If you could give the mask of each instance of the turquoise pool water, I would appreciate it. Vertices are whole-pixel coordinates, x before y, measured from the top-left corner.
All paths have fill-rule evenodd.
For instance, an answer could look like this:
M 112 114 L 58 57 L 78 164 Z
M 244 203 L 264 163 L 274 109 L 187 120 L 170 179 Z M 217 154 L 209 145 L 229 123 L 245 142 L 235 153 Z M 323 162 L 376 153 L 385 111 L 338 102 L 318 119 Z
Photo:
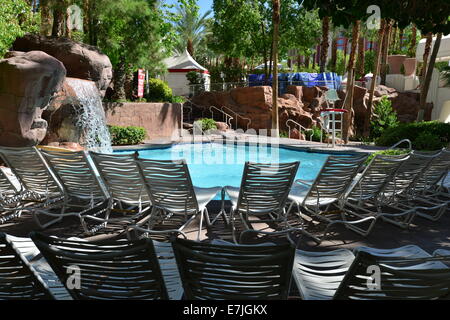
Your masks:
M 148 149 L 138 151 L 140 157 L 150 159 L 167 160 L 184 159 L 187 161 L 192 180 L 194 185 L 200 187 L 226 186 L 227 185 L 239 187 L 241 182 L 245 161 L 268 163 L 274 163 L 300 161 L 300 166 L 296 178 L 307 179 L 314 179 L 317 175 L 321 167 L 329 154 L 308 152 L 289 149 L 280 147 L 261 147 L 255 146 L 211 144 L 198 144 L 179 144 L 168 148 Z M 114 153 L 130 153 L 130 151 L 117 151 Z

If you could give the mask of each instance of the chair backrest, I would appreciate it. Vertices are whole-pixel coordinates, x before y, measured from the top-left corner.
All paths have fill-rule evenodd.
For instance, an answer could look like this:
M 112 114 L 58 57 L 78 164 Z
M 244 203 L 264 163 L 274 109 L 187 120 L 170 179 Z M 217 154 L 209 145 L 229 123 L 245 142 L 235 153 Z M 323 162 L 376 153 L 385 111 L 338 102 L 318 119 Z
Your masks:
M 126 241 L 106 241 L 92 242 L 61 239 L 33 232 L 31 238 L 63 284 L 74 299 L 168 299 L 167 292 L 152 241 L 148 239 L 130 242 Z
M 329 156 L 327 159 L 305 198 L 303 204 L 311 205 L 320 204 L 320 199 L 327 199 L 327 202 L 335 201 L 343 197 L 346 191 L 366 159 L 367 159 L 368 155 L 338 155 L 334 156 Z
M 138 159 L 137 163 L 145 182 L 152 205 L 166 210 L 173 213 L 192 214 L 198 212 L 198 205 L 196 196 L 193 187 L 189 171 L 185 160 L 158 160 Z
M 410 190 L 421 177 L 423 172 L 427 169 L 430 164 L 440 153 L 433 152 L 429 153 L 419 152 L 414 151 L 414 152 L 410 154 L 409 158 L 402 163 L 396 173 L 393 179 L 386 184 L 383 191 L 384 195 L 389 198 L 406 192 Z
M 246 162 L 240 188 L 237 206 L 238 210 L 244 212 L 248 215 L 265 214 L 283 209 L 285 204 L 298 169 L 300 162 L 269 164 L 271 163 L 258 163 Z
M 41 195 L 50 194 L 63 194 L 63 188 L 61 184 L 57 179 L 53 172 L 49 169 L 48 165 L 36 147 L 24 147 L 20 148 L 0 147 L 0 155 L 4 161 L 10 168 L 20 182 L 23 188 L 27 191 L 31 191 Z
M 334 102 L 340 99 L 338 95 L 336 90 L 334 89 L 330 89 L 325 92 L 325 98 L 327 101 Z
M 7 238 L 6 234 L 0 232 L 0 300 L 14 300 L 18 299 L 22 300 L 39 299 L 54 299 L 47 286 L 32 268 L 26 260 L 15 247 L 13 243 Z
M 415 191 L 419 192 L 425 190 L 429 188 L 436 187 L 437 185 L 448 173 L 450 165 L 450 150 L 444 149 L 440 153 L 437 157 L 434 158 L 428 166 L 423 172 L 420 178 L 415 182 L 414 187 Z
M 450 269 L 442 262 L 446 261 L 450 261 L 450 256 L 444 257 L 404 258 L 381 257 L 375 256 L 367 252 L 362 251 L 357 253 L 356 257 L 335 294 L 334 299 L 369 299 L 390 300 L 399 299 L 403 300 L 408 299 L 429 299 L 450 298 Z
M 264 299 L 287 299 L 294 260 L 295 248 L 289 244 L 283 245 L 222 245 L 196 242 L 177 238 L 173 244 L 174 251 L 183 285 L 186 299 L 235 300 L 247 299 L 251 300 Z
M 4 196 L 14 196 L 18 191 L 14 185 L 11 181 L 7 176 L 4 171 L 0 168 L 0 202 Z
M 105 154 L 93 152 L 91 150 L 90 154 L 99 172 L 101 177 L 105 183 L 111 197 L 117 200 L 132 204 L 149 203 L 149 197 L 145 187 L 144 181 L 136 162 L 137 153 L 129 154 Z
M 85 151 L 72 152 L 54 151 L 50 151 L 42 150 L 41 152 L 44 157 L 51 168 L 61 182 L 66 193 L 71 196 L 81 199 L 108 199 L 108 192 L 103 188 L 92 167 L 88 159 Z
M 384 187 L 393 177 L 402 163 L 410 156 L 408 155 L 376 155 L 367 166 L 357 181 L 351 187 L 346 197 L 354 200 L 361 201 L 373 199 L 377 199 Z

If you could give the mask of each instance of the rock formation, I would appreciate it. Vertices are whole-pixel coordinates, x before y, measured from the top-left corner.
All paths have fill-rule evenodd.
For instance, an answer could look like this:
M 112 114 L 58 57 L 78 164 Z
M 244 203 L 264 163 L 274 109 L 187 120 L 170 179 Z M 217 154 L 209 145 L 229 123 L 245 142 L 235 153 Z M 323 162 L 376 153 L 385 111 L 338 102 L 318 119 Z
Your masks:
M 9 52 L 4 59 L 0 60 L 0 112 L 0 145 L 7 146 L 30 146 L 38 144 L 45 137 L 47 129 L 47 122 L 41 116 L 43 111 L 48 105 L 55 93 L 61 89 L 66 74 L 66 70 L 63 64 L 52 56 L 40 51 L 31 51 L 26 53 L 20 52 Z
M 81 43 L 65 38 L 53 38 L 30 34 L 28 34 L 22 38 L 18 38 L 13 45 L 14 50 L 26 52 L 36 50 L 42 51 L 54 57 L 63 63 L 67 71 L 67 76 L 70 77 L 94 81 L 103 98 L 112 80 L 112 66 L 108 56 L 99 51 L 96 47 Z

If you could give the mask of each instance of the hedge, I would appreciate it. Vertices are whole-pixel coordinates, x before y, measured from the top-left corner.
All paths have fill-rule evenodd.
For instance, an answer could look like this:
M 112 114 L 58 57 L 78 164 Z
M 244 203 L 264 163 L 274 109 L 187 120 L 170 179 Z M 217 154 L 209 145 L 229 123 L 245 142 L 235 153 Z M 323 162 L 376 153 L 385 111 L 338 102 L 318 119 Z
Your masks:
M 118 126 L 108 126 L 111 137 L 112 145 L 134 145 L 143 142 L 147 135 L 146 129 L 142 127 L 130 126 L 126 127 Z
M 443 147 L 447 147 L 450 141 L 450 123 L 444 123 L 436 121 L 430 121 L 428 122 L 418 122 L 403 124 L 399 124 L 398 126 L 386 129 L 378 139 L 376 139 L 376 145 L 383 146 L 391 146 L 403 139 L 409 139 L 412 143 L 412 148 L 416 150 L 435 150 Z

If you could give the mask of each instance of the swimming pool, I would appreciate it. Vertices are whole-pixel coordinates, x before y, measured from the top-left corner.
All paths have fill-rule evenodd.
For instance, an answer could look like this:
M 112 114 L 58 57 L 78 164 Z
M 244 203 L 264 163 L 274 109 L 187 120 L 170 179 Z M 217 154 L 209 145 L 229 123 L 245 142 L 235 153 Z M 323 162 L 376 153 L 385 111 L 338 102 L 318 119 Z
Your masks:
M 208 144 L 195 143 L 197 144 L 177 144 L 170 147 L 151 149 L 138 150 L 140 158 L 163 160 L 185 159 L 188 165 L 192 180 L 194 185 L 200 187 L 227 186 L 225 185 L 239 187 L 241 182 L 244 166 L 246 161 L 267 163 L 274 163 L 300 161 L 300 166 L 296 178 L 307 179 L 314 179 L 317 175 L 321 167 L 326 160 L 328 154 L 311 152 L 296 150 L 280 147 L 273 147 L 250 145 L 220 144 L 216 143 Z M 115 153 L 130 153 L 129 149 L 128 151 L 115 151 Z

